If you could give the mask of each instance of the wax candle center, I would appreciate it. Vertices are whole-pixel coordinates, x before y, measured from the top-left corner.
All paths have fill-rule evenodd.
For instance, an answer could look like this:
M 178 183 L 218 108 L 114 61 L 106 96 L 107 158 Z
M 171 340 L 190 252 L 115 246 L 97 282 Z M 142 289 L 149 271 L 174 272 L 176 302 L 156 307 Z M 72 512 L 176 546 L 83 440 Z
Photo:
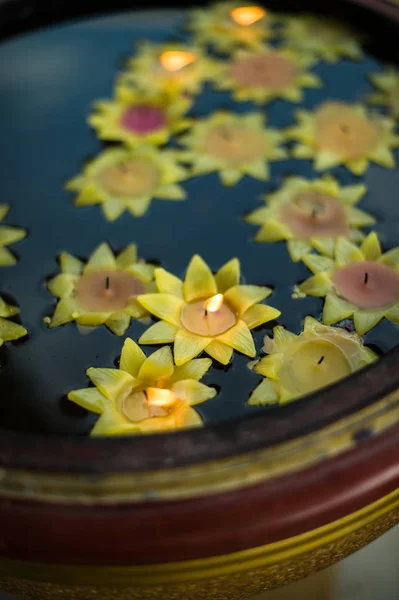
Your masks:
M 85 273 L 78 281 L 76 288 L 76 299 L 80 307 L 85 310 L 91 312 L 112 312 L 125 309 L 131 299 L 144 292 L 144 286 L 133 274 L 120 271 L 101 270 Z
M 381 130 L 378 125 L 356 113 L 349 107 L 339 103 L 328 103 L 318 110 L 315 117 L 315 139 L 319 150 L 332 152 L 344 157 L 349 160 L 355 160 L 364 156 L 377 145 L 381 136 Z
M 345 354 L 337 345 L 326 339 L 317 339 L 298 342 L 294 350 L 283 362 L 280 367 L 278 374 L 281 383 L 284 389 L 296 396 L 308 394 L 321 388 L 329 385 L 336 381 L 349 375 L 352 371 L 351 365 Z
M 156 397 L 155 391 L 160 393 L 159 397 L 163 397 L 163 393 L 172 394 L 169 390 L 158 390 L 155 388 L 148 388 L 147 390 L 141 391 L 135 391 L 125 398 L 122 404 L 122 412 L 131 422 L 139 422 L 149 418 L 160 417 L 164 417 L 168 415 L 174 402 L 164 404 L 158 403 L 154 400 Z
M 340 202 L 335 198 L 314 190 L 310 190 L 297 193 L 292 201 L 283 206 L 281 210 L 281 217 L 284 223 L 287 224 L 297 239 L 308 239 L 314 237 L 335 237 L 340 235 L 344 236 L 348 234 L 348 227 L 344 208 Z
M 193 53 L 186 51 L 164 51 L 160 56 L 160 62 L 164 70 L 171 73 L 178 72 L 180 71 L 197 60 L 197 57 Z
M 184 328 L 193 333 L 202 336 L 216 336 L 222 334 L 234 326 L 237 322 L 237 316 L 229 306 L 225 303 L 222 295 L 220 294 L 212 298 L 188 304 L 184 306 L 181 316 L 181 322 Z
M 399 275 L 394 270 L 383 264 L 372 261 L 361 261 L 340 268 L 333 275 L 332 279 L 338 295 L 362 309 L 384 309 L 399 301 Z
M 265 87 L 274 90 L 282 89 L 291 86 L 295 81 L 297 71 L 296 66 L 287 58 L 275 54 L 263 53 L 238 59 L 234 62 L 230 70 L 230 74 L 237 84 L 251 88 Z
M 209 132 L 204 141 L 203 151 L 208 154 L 233 166 L 261 159 L 264 155 L 267 148 L 267 143 L 261 133 L 258 132 L 251 128 L 240 125 L 227 124 L 214 127 Z
M 167 123 L 167 119 L 164 110 L 157 106 L 143 104 L 129 107 L 123 114 L 121 120 L 121 125 L 127 130 L 137 134 L 147 134 L 165 127 Z
M 245 27 L 252 25 L 260 20 L 265 17 L 266 11 L 262 7 L 258 6 L 245 6 L 241 7 L 237 7 L 230 12 L 230 16 L 233 21 L 239 25 Z
M 98 180 L 102 187 L 109 193 L 116 196 L 140 197 L 149 193 L 160 183 L 160 172 L 158 168 L 148 161 L 137 159 L 125 161 L 119 164 L 107 168 L 98 175 Z

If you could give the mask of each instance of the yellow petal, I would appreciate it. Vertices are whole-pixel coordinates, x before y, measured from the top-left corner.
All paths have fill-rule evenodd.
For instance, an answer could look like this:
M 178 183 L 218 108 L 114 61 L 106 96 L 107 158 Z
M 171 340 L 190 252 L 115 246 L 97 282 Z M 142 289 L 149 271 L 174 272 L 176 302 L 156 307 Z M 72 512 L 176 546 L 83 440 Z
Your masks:
M 200 354 L 211 342 L 212 338 L 197 336 L 183 330 L 179 330 L 176 334 L 174 348 L 174 354 L 176 365 L 183 365 Z
M 288 251 L 292 260 L 295 262 L 298 262 L 303 259 L 304 256 L 311 252 L 312 248 L 308 242 L 304 240 L 297 240 L 291 239 L 293 240 L 288 240 L 287 245 Z
M 174 369 L 174 363 L 171 349 L 167 346 L 165 346 L 154 353 L 145 360 L 141 367 L 137 378 L 141 381 L 147 381 L 156 383 L 159 380 L 168 379 L 173 375 Z
M 259 231 L 255 234 L 255 241 L 260 243 L 267 242 L 274 242 L 283 240 L 288 239 L 292 236 L 291 230 L 287 226 L 280 222 L 276 220 L 271 220 L 264 224 Z
M 175 425 L 177 429 L 196 428 L 203 426 L 203 421 L 200 415 L 190 406 L 186 403 L 182 403 L 174 413 Z
M 26 231 L 20 228 L 13 227 L 7 226 L 0 226 L 0 245 L 10 245 L 19 241 L 20 241 L 26 237 L 27 233 Z
M 235 185 L 242 179 L 243 175 L 242 171 L 237 168 L 225 168 L 220 171 L 220 178 L 223 184 L 224 185 L 229 187 Z
M 267 379 L 264 379 L 261 384 L 257 387 L 250 397 L 248 404 L 251 406 L 259 406 L 278 403 L 279 398 L 278 394 L 272 382 Z
M 399 268 L 399 247 L 397 247 L 387 252 L 381 256 L 379 262 L 397 269 Z
M 360 248 L 365 260 L 370 261 L 374 261 L 379 259 L 382 253 L 381 246 L 377 235 L 373 230 L 366 238 L 362 243 Z
M 298 286 L 300 291 L 308 296 L 314 296 L 323 297 L 329 292 L 332 287 L 332 283 L 330 277 L 325 272 L 321 272 L 306 280 Z
M 324 255 L 329 256 L 327 257 L 333 256 L 335 247 L 335 239 L 331 237 L 321 238 L 311 238 L 311 242 L 314 248 L 319 252 Z
M 141 367 L 146 359 L 146 356 L 140 347 L 132 339 L 128 338 L 125 342 L 122 351 L 119 369 L 127 373 L 136 378 L 138 374 Z
M 323 324 L 330 325 L 338 322 L 344 319 L 351 317 L 356 309 L 355 306 L 333 294 L 328 294 L 326 297 L 323 312 Z
M 131 375 L 123 371 L 115 369 L 91 368 L 86 372 L 89 378 L 105 398 L 113 402 L 119 398 L 123 398 L 130 393 L 135 381 Z
M 238 259 L 234 258 L 223 266 L 218 272 L 215 277 L 217 288 L 220 293 L 225 293 L 229 289 L 233 287 L 238 285 L 240 281 L 240 263 Z
M 188 302 L 203 298 L 210 298 L 218 293 L 215 279 L 210 269 L 203 259 L 196 254 L 191 261 L 188 268 L 183 288 L 185 300 Z
M 256 209 L 246 216 L 244 220 L 248 223 L 254 225 L 263 225 L 266 221 L 270 220 L 271 211 L 269 207 L 261 207 Z
M 17 261 L 13 254 L 6 248 L 4 248 L 0 246 L 0 266 L 6 266 L 15 265 Z
M 126 332 L 130 325 L 131 319 L 130 315 L 124 312 L 120 312 L 112 315 L 106 319 L 105 324 L 115 335 L 119 336 L 123 336 Z
M 65 324 L 74 320 L 73 318 L 73 314 L 76 309 L 76 303 L 75 299 L 71 298 L 66 298 L 59 301 L 57 305 L 53 316 L 50 324 L 50 328 L 54 328 Z
M 233 353 L 233 348 L 217 341 L 218 340 L 214 340 L 213 342 L 206 347 L 206 353 L 214 359 L 224 365 L 226 365 L 230 363 Z
M 244 321 L 240 320 L 235 326 L 223 334 L 218 337 L 218 341 L 227 345 L 247 356 L 255 358 L 256 352 L 254 341 L 251 333 L 248 327 Z
M 181 280 L 172 274 L 161 268 L 157 268 L 155 272 L 155 278 L 158 289 L 160 293 L 170 294 L 178 297 L 183 299 L 183 284 Z
M 354 324 L 356 332 L 360 335 L 364 335 L 365 334 L 376 326 L 382 319 L 385 315 L 384 312 L 379 311 L 358 311 L 354 313 Z
M 103 413 L 94 426 L 91 432 L 92 437 L 123 435 L 132 435 L 140 433 L 139 427 L 133 423 L 129 423 L 117 409 L 111 405 L 107 405 Z
M 6 304 L 4 300 L 0 297 L 0 317 L 5 317 L 5 318 L 17 315 L 20 313 L 20 309 L 17 307 Z
M 4 220 L 8 214 L 10 210 L 10 205 L 6 204 L 0 204 L 0 222 Z
M 288 343 L 290 343 L 298 337 L 293 333 L 289 331 L 282 326 L 278 326 L 273 329 L 273 336 L 275 345 L 279 348 L 286 345 Z
M 330 169 L 339 165 L 343 160 L 341 156 L 333 152 L 327 151 L 318 151 L 315 157 L 315 170 L 319 171 L 323 170 Z
M 304 326 L 304 331 L 309 331 L 314 332 L 318 330 L 325 330 L 324 326 L 319 321 L 314 318 L 310 316 L 305 317 Z
M 155 269 L 153 265 L 141 262 L 138 262 L 127 270 L 138 278 L 142 283 L 146 284 L 152 281 L 154 277 L 154 273 Z
M 310 271 L 316 274 L 318 273 L 325 272 L 334 271 L 334 261 L 327 257 L 322 256 L 315 254 L 310 254 L 303 257 L 303 261 Z
M 113 253 L 110 247 L 107 243 L 103 243 L 94 251 L 84 269 L 84 272 L 94 271 L 104 269 L 116 269 L 116 261 Z
M 270 296 L 272 292 L 270 288 L 262 286 L 248 285 L 238 285 L 228 290 L 225 294 L 225 298 L 228 304 L 241 316 L 252 306 L 257 303 L 262 301 Z
M 140 217 L 144 215 L 148 210 L 150 206 L 152 198 L 145 197 L 147 198 L 133 199 L 127 202 L 126 205 L 130 213 L 135 217 Z
M 116 260 L 116 264 L 119 269 L 126 269 L 131 266 L 135 265 L 137 261 L 137 245 L 133 244 L 126 247 L 124 251 L 119 254 Z
M 83 264 L 81 261 L 70 254 L 65 252 L 60 255 L 60 266 L 62 273 L 74 275 L 81 275 L 83 268 Z
M 137 297 L 137 300 L 146 310 L 160 319 L 177 326 L 180 324 L 180 316 L 184 303 L 183 301 L 175 296 L 159 293 L 161 294 L 148 294 Z
M 253 329 L 263 324 L 278 318 L 282 312 L 270 306 L 262 304 L 256 304 L 248 309 L 242 316 L 242 320 L 246 323 L 249 329 Z
M 103 325 L 111 317 L 111 313 L 102 313 L 98 312 L 94 313 L 88 313 L 90 312 L 82 313 L 76 312 L 72 315 L 78 325 L 82 325 L 88 327 L 97 327 Z
M 25 337 L 28 333 L 26 329 L 20 325 L 11 321 L 1 318 L 0 319 L 0 340 L 7 342 L 8 341 L 13 341 Z
M 208 371 L 212 365 L 212 361 L 206 357 L 202 359 L 195 359 L 183 365 L 175 367 L 174 372 L 170 380 L 175 383 L 175 382 L 188 379 L 199 381 Z
M 49 281 L 47 285 L 49 291 L 55 296 L 60 298 L 69 297 L 74 293 L 76 285 L 77 280 L 77 276 L 68 274 L 66 273 L 62 273 Z
M 74 402 L 83 408 L 90 411 L 100 414 L 103 412 L 105 403 L 107 402 L 106 398 L 103 396 L 97 388 L 88 388 L 84 389 L 73 391 L 68 394 L 68 399 Z
M 390 320 L 396 323 L 399 323 L 399 304 L 393 305 L 395 306 L 390 307 L 385 316 Z
M 178 329 L 175 325 L 170 324 L 163 321 L 160 321 L 149 328 L 141 337 L 139 341 L 140 344 L 162 344 L 171 343 L 175 340 L 175 336 Z
M 217 391 L 213 388 L 207 386 L 197 381 L 188 379 L 189 380 L 182 380 L 177 382 L 172 386 L 171 390 L 177 398 L 194 406 L 202 403 L 213 398 L 217 395 Z
M 363 255 L 359 248 L 352 243 L 346 238 L 340 237 L 337 241 L 335 251 L 335 255 L 336 261 L 339 266 L 342 266 L 350 264 L 354 262 L 361 261 L 363 260 Z
M 125 211 L 125 206 L 121 200 L 114 198 L 110 198 L 102 204 L 102 209 L 105 216 L 108 221 L 113 222 L 117 220 Z
M 348 217 L 350 225 L 356 227 L 366 227 L 375 224 L 376 220 L 373 216 L 362 210 L 352 207 L 348 209 Z

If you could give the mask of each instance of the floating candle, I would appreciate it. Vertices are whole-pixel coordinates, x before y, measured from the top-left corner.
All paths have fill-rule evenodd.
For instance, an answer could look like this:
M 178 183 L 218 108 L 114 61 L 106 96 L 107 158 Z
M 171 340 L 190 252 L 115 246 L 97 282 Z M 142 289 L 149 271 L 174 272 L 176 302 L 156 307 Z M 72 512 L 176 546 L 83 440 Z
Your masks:
M 274 340 L 266 337 L 264 350 L 269 355 L 252 365 L 252 369 L 265 377 L 263 381 L 250 397 L 249 404 L 254 406 L 275 403 L 286 403 L 325 387 L 349 375 L 376 360 L 377 356 L 373 351 L 363 345 L 361 339 L 355 334 L 351 334 L 343 329 L 324 326 L 311 317 L 306 317 L 303 332 L 297 336 L 281 327 L 274 328 Z
M 265 181 L 269 175 L 268 162 L 281 159 L 286 157 L 286 152 L 278 146 L 282 140 L 282 134 L 275 130 L 264 127 L 265 119 L 261 113 L 251 113 L 244 115 L 237 115 L 225 112 L 217 112 L 210 117 L 196 122 L 188 133 L 180 138 L 180 142 L 188 148 L 182 154 L 182 159 L 188 162 L 192 167 L 193 174 L 201 174 L 219 171 L 221 180 L 224 185 L 235 185 L 245 174 Z
M 184 200 L 186 196 L 185 192 L 179 183 L 188 177 L 187 171 L 179 163 L 179 153 L 171 150 L 160 150 L 150 147 L 144 147 L 134 150 L 119 148 L 112 148 L 105 151 L 85 167 L 83 174 L 73 179 L 66 184 L 66 188 L 71 191 L 79 192 L 74 204 L 79 207 L 101 204 L 103 212 L 107 220 L 113 221 L 118 218 L 127 210 L 135 217 L 141 217 L 149 208 L 153 198 L 164 200 Z
M 185 51 L 171 50 L 169 51 L 164 51 L 160 56 L 160 62 L 162 66 L 166 71 L 171 72 L 176 72 L 181 70 L 185 67 L 191 64 L 197 60 L 196 56 L 191 52 Z
M 368 101 L 374 104 L 380 105 L 388 107 L 390 112 L 396 120 L 399 116 L 399 71 L 395 68 L 391 67 L 387 67 L 383 72 L 371 74 L 370 79 L 378 91 L 375 92 L 368 97 Z
M 321 87 L 321 81 L 317 76 L 306 71 L 316 62 L 312 57 L 306 56 L 287 50 L 275 50 L 268 48 L 261 48 L 253 51 L 238 51 L 230 64 L 223 63 L 219 71 L 214 78 L 215 86 L 220 90 L 232 90 L 236 101 L 254 101 L 259 104 L 267 102 L 275 98 L 283 98 L 297 103 L 303 99 L 302 87 Z
M 89 118 L 88 123 L 94 127 L 100 139 L 112 141 L 120 141 L 134 148 L 143 144 L 161 145 L 167 142 L 172 134 L 186 129 L 191 122 L 184 117 L 192 102 L 185 96 L 172 97 L 166 94 L 149 90 L 145 91 L 126 85 L 118 85 L 115 100 L 96 102 L 95 111 Z
M 100 415 L 98 420 L 92 431 L 92 436 L 133 435 L 169 431 L 202 426 L 203 422 L 200 416 L 192 407 L 215 397 L 217 393 L 215 389 L 199 383 L 212 364 L 210 359 L 202 359 L 192 360 L 182 367 L 175 367 L 170 347 L 162 348 L 147 358 L 139 346 L 132 339 L 127 339 L 123 347 L 119 369 L 108 369 L 91 368 L 86 373 L 95 387 L 73 391 L 67 396 L 70 400 L 83 407 Z
M 162 320 L 146 331 L 139 341 L 143 344 L 162 344 L 174 342 L 174 355 L 177 366 L 183 364 L 204 351 L 222 364 L 229 364 L 234 349 L 253 358 L 256 353 L 255 346 L 250 330 L 278 317 L 281 313 L 272 307 L 258 303 L 270 296 L 271 292 L 269 288 L 250 285 L 240 285 L 240 263 L 236 258 L 223 266 L 217 274 L 213 275 L 207 264 L 198 256 L 194 256 L 188 268 L 184 283 L 176 277 L 162 269 L 156 269 L 155 277 L 159 293 L 140 296 L 138 300 L 146 310 Z
M 9 319 L 18 315 L 20 311 L 17 307 L 9 305 L 0 297 L 0 346 L 2 346 L 5 342 L 14 341 L 24 337 L 29 334 L 25 328 Z
M 51 329 L 75 320 L 80 325 L 91 327 L 105 325 L 116 335 L 124 335 L 130 324 L 131 318 L 138 319 L 142 318 L 148 314 L 137 302 L 137 296 L 142 293 L 151 290 L 153 286 L 154 266 L 137 260 L 137 250 L 135 245 L 128 246 L 117 258 L 107 244 L 102 244 L 93 253 L 86 265 L 65 252 L 60 257 L 61 273 L 49 281 L 47 285 L 50 292 L 60 299 L 53 316 L 49 321 Z
M 300 141 L 294 150 L 295 158 L 315 158 L 315 170 L 323 170 L 344 164 L 356 175 L 364 174 L 368 166 L 369 160 L 388 168 L 395 168 L 395 161 L 392 149 L 399 146 L 399 136 L 395 135 L 395 124 L 393 120 L 379 116 L 369 117 L 363 106 L 359 105 L 348 105 L 341 102 L 326 102 L 313 113 L 303 110 L 296 112 L 300 124 L 286 132 L 287 137 Z
M 244 6 L 242 7 L 238 7 L 231 10 L 230 15 L 233 20 L 239 25 L 245 27 L 250 26 L 262 19 L 266 16 L 266 11 L 262 7 L 258 6 Z
M 24 239 L 27 235 L 27 231 L 23 229 L 5 225 L 0 225 L 0 266 L 5 266 L 14 265 L 17 261 L 15 257 L 6 246 L 8 246 Z M 7 204 L 0 204 L 0 223 L 6 218 L 11 207 Z
M 363 184 L 343 187 L 330 175 L 314 181 L 296 177 L 288 177 L 280 190 L 264 197 L 266 206 L 256 209 L 244 218 L 247 222 L 261 227 L 254 239 L 261 243 L 287 240 L 287 245 L 290 256 L 296 263 L 315 248 L 323 255 L 332 256 L 337 236 L 346 236 L 355 241 L 361 241 L 364 237 L 358 228 L 375 224 L 375 218 L 354 206 L 365 194 L 366 188 Z
M 335 249 L 334 259 L 309 254 L 302 260 L 315 275 L 298 286 L 298 291 L 305 295 L 325 297 L 323 316 L 323 323 L 329 325 L 353 316 L 355 328 L 358 334 L 363 335 L 377 324 L 385 317 L 395 322 L 399 322 L 399 247 L 383 254 L 376 233 L 372 232 L 367 237 L 359 248 L 344 238 L 338 238 Z

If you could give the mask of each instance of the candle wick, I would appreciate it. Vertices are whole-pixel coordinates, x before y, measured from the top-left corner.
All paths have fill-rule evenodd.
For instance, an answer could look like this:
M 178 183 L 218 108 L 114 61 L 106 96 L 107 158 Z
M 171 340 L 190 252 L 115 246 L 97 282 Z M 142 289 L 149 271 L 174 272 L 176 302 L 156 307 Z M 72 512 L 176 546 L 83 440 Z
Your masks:
M 311 216 L 314 220 L 317 217 L 318 213 L 317 209 L 315 208 L 313 208 L 311 212 Z
M 320 365 L 324 362 L 325 358 L 325 356 L 322 356 L 318 362 L 318 365 Z
M 208 316 L 208 311 L 206 308 L 205 311 L 204 317 L 207 318 Z
M 110 277 L 107 277 L 106 280 L 106 289 L 109 290 L 110 286 Z
M 346 125 L 341 125 L 340 127 L 341 131 L 345 134 L 349 133 L 349 127 Z
M 365 286 L 368 282 L 368 278 L 369 276 L 367 272 L 365 274 L 364 281 Z

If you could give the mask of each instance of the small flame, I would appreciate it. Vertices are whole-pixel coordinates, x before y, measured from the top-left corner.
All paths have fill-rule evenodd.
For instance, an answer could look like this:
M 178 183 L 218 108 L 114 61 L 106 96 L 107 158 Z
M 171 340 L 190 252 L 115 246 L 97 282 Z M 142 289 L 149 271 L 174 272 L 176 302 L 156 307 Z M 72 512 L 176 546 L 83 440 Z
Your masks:
M 216 295 L 205 302 L 205 310 L 212 313 L 217 312 L 222 306 L 224 302 L 224 298 L 223 294 L 218 294 Z
M 176 400 L 175 396 L 171 391 L 167 389 L 151 388 L 147 388 L 146 393 L 147 400 L 150 405 L 160 407 L 168 407 L 174 404 Z
M 160 56 L 160 62 L 164 69 L 170 72 L 175 72 L 180 70 L 191 63 L 195 62 L 196 57 L 193 53 L 185 51 L 164 51 Z
M 262 7 L 256 6 L 247 6 L 233 9 L 230 14 L 231 18 L 238 24 L 242 26 L 249 26 L 255 23 L 260 20 L 266 15 L 266 11 Z

